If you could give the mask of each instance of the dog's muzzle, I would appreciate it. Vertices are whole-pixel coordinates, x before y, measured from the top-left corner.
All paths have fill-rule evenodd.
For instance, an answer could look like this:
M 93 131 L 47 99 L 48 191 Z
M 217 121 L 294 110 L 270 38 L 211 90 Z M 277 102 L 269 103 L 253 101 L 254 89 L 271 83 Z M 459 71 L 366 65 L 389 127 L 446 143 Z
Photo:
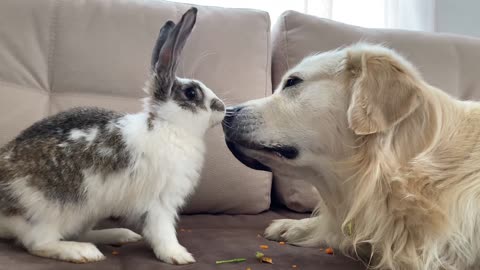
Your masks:
M 247 155 L 242 151 L 242 147 L 239 142 L 240 135 L 235 120 L 239 112 L 245 107 L 241 106 L 237 106 L 235 107 L 228 107 L 226 110 L 226 115 L 222 123 L 223 129 L 225 136 L 226 145 L 233 155 L 241 162 L 248 167 L 257 170 L 271 171 L 270 168 L 261 163 L 255 159 Z
M 245 165 L 253 169 L 267 171 L 271 171 L 271 168 L 249 155 L 247 150 L 254 150 L 259 151 L 288 159 L 293 159 L 297 157 L 299 153 L 296 147 L 283 145 L 279 143 L 267 144 L 253 140 L 251 134 L 245 131 L 241 122 L 238 121 L 244 121 L 249 118 L 251 122 L 252 117 L 248 117 L 248 112 L 242 111 L 245 110 L 245 106 L 228 107 L 227 109 L 226 116 L 222 123 L 227 146 L 234 156 Z

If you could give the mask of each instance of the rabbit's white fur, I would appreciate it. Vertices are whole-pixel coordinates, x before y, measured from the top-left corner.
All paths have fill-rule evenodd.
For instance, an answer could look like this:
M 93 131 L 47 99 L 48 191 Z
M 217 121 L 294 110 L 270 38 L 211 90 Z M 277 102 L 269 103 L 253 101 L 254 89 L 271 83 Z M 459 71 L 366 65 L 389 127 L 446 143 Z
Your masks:
M 73 205 L 55 204 L 44 197 L 42 192 L 35 188 L 27 185 L 25 179 L 17 179 L 13 181 L 12 188 L 20 198 L 20 202 L 29 212 L 25 214 L 37 222 L 31 224 L 23 218 L 0 217 L 0 235 L 5 237 L 15 235 L 31 252 L 42 256 L 77 262 L 100 260 L 104 258 L 94 245 L 82 243 L 58 241 L 73 235 L 103 243 L 120 243 L 140 240 L 141 236 L 125 229 L 104 230 L 101 238 L 88 236 L 96 231 L 85 230 L 90 228 L 101 219 L 111 216 L 128 216 L 132 221 L 140 219 L 143 213 L 148 212 L 150 228 L 144 229 L 144 235 L 149 241 L 159 259 L 172 263 L 185 264 L 195 260 L 178 242 L 175 236 L 175 221 L 178 209 L 197 184 L 202 166 L 205 149 L 203 135 L 212 123 L 218 123 L 222 118 L 222 112 L 215 113 L 210 119 L 210 114 L 200 112 L 195 114 L 184 112 L 173 100 L 161 106 L 160 115 L 171 118 L 167 121 L 156 121 L 152 131 L 147 126 L 149 114 L 145 112 L 124 116 L 118 122 L 126 147 L 134 161 L 127 169 L 108 175 L 106 180 L 101 174 L 95 174 L 88 170 L 83 171 L 87 198 L 84 205 Z M 94 141 L 96 133 L 94 128 L 86 131 L 74 129 L 70 133 L 70 139 L 85 139 Z M 206 100 L 210 100 L 216 96 L 202 84 L 206 96 Z M 114 239 L 107 240 L 110 233 Z M 81 231 L 86 235 L 78 235 Z

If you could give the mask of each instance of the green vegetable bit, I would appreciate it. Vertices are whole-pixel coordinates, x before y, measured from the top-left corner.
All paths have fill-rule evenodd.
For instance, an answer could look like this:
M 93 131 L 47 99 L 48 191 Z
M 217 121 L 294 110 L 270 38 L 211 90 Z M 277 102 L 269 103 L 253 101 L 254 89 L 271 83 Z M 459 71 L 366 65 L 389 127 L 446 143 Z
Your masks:
M 258 252 L 257 250 L 256 254 L 256 258 L 259 259 L 263 258 L 265 256 L 262 252 Z
M 233 263 L 245 262 L 247 260 L 244 258 L 234 258 L 236 259 L 224 260 L 216 261 L 216 264 Z

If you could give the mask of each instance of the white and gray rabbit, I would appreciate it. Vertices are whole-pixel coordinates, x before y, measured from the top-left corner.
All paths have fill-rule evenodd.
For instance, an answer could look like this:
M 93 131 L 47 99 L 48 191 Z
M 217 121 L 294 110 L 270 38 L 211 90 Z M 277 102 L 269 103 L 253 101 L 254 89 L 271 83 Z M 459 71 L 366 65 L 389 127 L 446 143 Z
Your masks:
M 146 99 L 144 111 L 136 114 L 123 114 L 96 108 L 77 108 L 49 117 L 34 124 L 0 149 L 0 237 L 17 239 L 31 254 L 78 263 L 98 261 L 105 258 L 93 243 L 117 244 L 141 240 L 141 236 L 127 229 L 91 230 L 97 222 L 111 216 L 120 216 L 132 223 L 137 223 L 140 232 L 153 249 L 158 259 L 171 264 L 185 264 L 195 262 L 194 258 L 177 240 L 175 226 L 178 211 L 198 183 L 204 159 L 205 147 L 204 136 L 208 128 L 221 122 L 225 110 L 224 105 L 211 90 L 199 81 L 177 78 L 175 74 L 180 54 L 196 21 L 197 9 L 191 8 L 183 16 L 178 24 L 169 21 L 162 28 L 153 51 L 151 64 L 152 74 L 145 87 L 150 96 Z

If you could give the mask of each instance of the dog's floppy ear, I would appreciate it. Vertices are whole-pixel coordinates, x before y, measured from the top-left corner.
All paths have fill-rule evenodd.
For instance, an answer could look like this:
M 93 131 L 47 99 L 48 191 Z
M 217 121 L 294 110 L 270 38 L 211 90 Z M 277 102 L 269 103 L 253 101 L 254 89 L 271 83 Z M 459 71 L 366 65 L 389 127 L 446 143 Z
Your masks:
M 371 52 L 364 50 L 353 50 L 348 52 L 347 71 L 351 73 L 353 79 L 352 86 L 352 93 L 350 103 L 347 114 L 349 126 L 357 135 L 364 135 L 377 133 L 385 131 L 392 127 L 407 117 L 419 106 L 422 101 L 421 92 L 413 70 L 400 59 L 396 59 L 392 52 Z

